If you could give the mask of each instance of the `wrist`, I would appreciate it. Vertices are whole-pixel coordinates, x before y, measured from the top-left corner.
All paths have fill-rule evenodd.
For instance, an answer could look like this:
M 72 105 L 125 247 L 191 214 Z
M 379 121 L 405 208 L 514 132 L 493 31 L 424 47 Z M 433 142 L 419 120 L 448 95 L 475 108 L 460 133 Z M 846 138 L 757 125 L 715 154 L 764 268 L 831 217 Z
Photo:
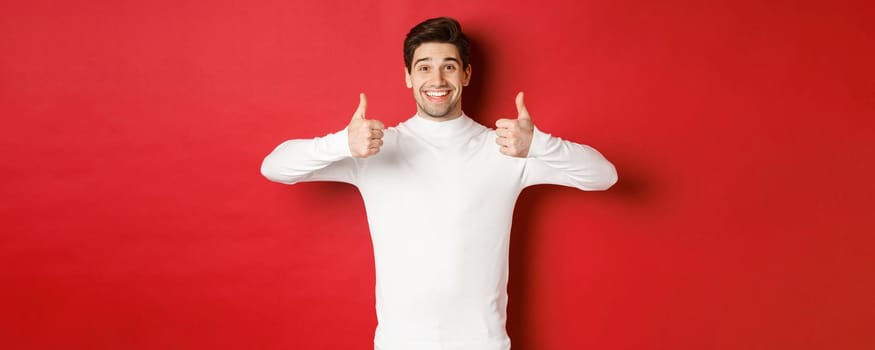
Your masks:
M 534 127 L 533 130 L 532 138 L 528 153 L 527 158 L 536 158 L 542 155 L 546 152 L 547 146 L 548 141 L 551 136 L 550 134 L 542 132 L 536 127 Z

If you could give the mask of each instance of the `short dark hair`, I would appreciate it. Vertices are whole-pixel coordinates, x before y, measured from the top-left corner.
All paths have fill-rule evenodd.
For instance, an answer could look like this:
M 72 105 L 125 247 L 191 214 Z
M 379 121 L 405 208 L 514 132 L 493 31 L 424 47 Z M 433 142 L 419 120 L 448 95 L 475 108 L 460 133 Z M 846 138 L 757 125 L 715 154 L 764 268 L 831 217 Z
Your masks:
M 455 45 L 458 51 L 462 61 L 463 68 L 467 68 L 469 63 L 469 42 L 464 34 L 458 21 L 449 17 L 440 17 L 426 20 L 413 27 L 407 35 L 404 42 L 404 55 L 405 65 L 409 73 L 412 68 L 412 61 L 415 50 L 422 44 L 427 43 L 449 43 Z

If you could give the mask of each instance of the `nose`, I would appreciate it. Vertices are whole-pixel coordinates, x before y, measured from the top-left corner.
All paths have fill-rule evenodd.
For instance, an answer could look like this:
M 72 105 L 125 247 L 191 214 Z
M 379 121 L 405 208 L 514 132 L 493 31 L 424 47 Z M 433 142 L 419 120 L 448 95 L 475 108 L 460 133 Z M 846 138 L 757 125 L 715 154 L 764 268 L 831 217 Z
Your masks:
M 438 69 L 434 71 L 436 72 L 434 77 L 438 86 L 444 86 L 446 81 L 445 74 L 446 74 L 443 70 L 439 69 Z

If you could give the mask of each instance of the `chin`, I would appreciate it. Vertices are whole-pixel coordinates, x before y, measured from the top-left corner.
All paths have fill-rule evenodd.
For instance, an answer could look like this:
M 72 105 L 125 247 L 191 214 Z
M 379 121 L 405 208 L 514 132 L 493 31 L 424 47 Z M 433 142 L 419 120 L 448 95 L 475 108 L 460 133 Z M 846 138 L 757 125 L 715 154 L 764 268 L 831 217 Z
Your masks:
M 454 108 L 448 107 L 445 109 L 436 110 L 429 108 L 420 108 L 427 116 L 438 119 L 449 118 L 453 113 Z

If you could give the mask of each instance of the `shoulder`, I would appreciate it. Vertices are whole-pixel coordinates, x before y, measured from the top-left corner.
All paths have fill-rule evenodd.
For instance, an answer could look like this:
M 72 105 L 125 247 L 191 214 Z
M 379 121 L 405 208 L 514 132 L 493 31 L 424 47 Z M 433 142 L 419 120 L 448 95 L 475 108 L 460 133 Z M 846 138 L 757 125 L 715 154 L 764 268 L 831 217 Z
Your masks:
M 487 127 L 480 123 L 475 121 L 471 127 L 471 133 L 472 137 L 477 139 L 483 142 L 488 145 L 498 146 L 495 142 L 497 135 L 494 129 Z
M 403 138 L 409 133 L 402 124 L 393 127 L 389 127 L 383 130 L 383 137 L 384 147 L 393 145 L 398 143 L 399 140 Z

